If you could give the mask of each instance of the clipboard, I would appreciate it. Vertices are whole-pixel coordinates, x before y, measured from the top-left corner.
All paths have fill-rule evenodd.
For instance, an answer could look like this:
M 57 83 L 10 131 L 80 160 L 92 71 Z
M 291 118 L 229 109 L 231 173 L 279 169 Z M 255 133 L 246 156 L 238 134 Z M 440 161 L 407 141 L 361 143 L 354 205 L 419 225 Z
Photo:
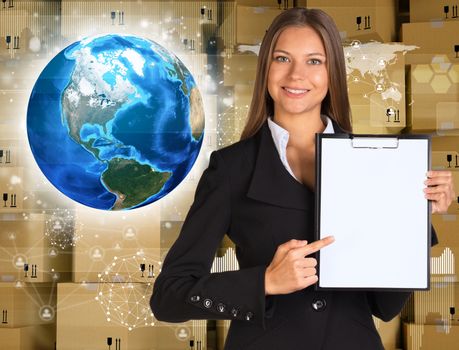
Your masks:
M 335 242 L 319 251 L 317 255 L 318 264 L 317 268 L 319 280 L 316 284 L 316 290 L 377 290 L 398 291 L 427 290 L 430 286 L 431 203 L 424 197 L 423 190 L 427 172 L 430 168 L 431 140 L 430 135 L 363 135 L 341 134 L 316 134 L 316 179 L 315 238 L 320 239 L 330 235 L 335 236 Z

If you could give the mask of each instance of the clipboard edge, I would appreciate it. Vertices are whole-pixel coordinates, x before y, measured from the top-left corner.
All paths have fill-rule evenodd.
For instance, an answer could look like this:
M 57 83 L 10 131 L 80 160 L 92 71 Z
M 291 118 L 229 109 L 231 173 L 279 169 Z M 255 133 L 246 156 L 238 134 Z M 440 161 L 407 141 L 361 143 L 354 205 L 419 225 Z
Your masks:
M 315 195 L 314 237 L 316 241 L 320 239 L 320 214 L 321 172 L 322 164 L 321 160 L 322 140 L 327 138 L 348 139 L 355 137 L 373 137 L 392 138 L 396 137 L 400 139 L 426 139 L 428 143 L 427 146 L 428 150 L 427 165 L 429 171 L 431 170 L 432 138 L 432 134 L 402 134 L 398 135 L 382 134 L 358 134 L 348 133 L 330 134 L 316 133 L 316 152 L 315 156 L 316 160 L 316 167 L 315 182 L 316 186 Z M 320 250 L 315 253 L 318 268 L 317 269 L 318 282 L 314 284 L 314 291 L 332 291 L 334 290 L 357 291 L 423 291 L 430 290 L 431 262 L 432 230 L 431 208 L 432 206 L 431 201 L 428 201 L 427 210 L 427 238 L 428 242 L 427 247 L 427 270 L 426 287 L 412 288 L 402 288 L 366 287 L 359 288 L 351 287 L 320 287 Z

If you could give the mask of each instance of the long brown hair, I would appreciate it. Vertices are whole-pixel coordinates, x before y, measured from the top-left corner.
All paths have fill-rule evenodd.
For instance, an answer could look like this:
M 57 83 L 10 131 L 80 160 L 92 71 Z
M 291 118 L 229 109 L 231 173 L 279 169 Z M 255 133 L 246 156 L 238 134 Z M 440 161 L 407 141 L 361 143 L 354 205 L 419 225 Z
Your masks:
M 301 27 L 308 26 L 315 30 L 322 40 L 325 50 L 328 75 L 328 91 L 321 105 L 321 113 L 326 115 L 335 120 L 342 129 L 347 132 L 352 132 L 350 117 L 350 107 L 347 88 L 346 70 L 342 45 L 338 29 L 330 16 L 320 9 L 292 8 L 285 11 L 276 17 L 265 34 L 260 49 L 252 100 L 246 124 L 241 136 L 241 140 L 251 137 L 257 132 L 269 116 L 274 116 L 274 103 L 268 92 L 267 86 L 268 74 L 272 58 L 273 50 L 282 31 L 289 27 Z

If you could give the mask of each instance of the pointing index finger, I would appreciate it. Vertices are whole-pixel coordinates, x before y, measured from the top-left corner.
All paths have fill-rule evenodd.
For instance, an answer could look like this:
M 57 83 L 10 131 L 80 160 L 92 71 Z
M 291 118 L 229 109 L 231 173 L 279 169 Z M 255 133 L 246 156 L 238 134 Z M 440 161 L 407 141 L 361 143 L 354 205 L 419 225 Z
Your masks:
M 312 254 L 329 245 L 335 241 L 334 237 L 332 236 L 328 236 L 324 238 L 319 240 L 318 240 L 303 247 L 297 249 L 301 250 L 304 255 L 304 256 Z

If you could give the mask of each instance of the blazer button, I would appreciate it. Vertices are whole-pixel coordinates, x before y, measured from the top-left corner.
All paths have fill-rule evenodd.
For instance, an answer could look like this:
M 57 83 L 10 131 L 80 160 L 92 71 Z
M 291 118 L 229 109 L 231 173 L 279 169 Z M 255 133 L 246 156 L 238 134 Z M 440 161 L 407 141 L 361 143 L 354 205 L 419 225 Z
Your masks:
M 253 318 L 253 313 L 251 312 L 247 312 L 245 316 L 245 318 L 248 322 L 249 321 Z
M 208 299 L 204 299 L 204 302 L 203 300 L 204 307 L 209 308 L 212 306 L 212 300 Z
M 231 311 L 232 316 L 236 318 L 237 317 L 239 312 L 238 309 L 235 308 L 234 307 Z
M 219 303 L 217 306 L 217 310 L 222 313 L 225 312 L 226 308 L 226 305 L 222 303 Z
M 200 296 L 196 295 L 194 295 L 190 297 L 190 300 L 193 302 L 199 302 L 200 300 Z
M 326 307 L 326 303 L 325 299 L 314 299 L 311 305 L 312 305 L 313 309 L 318 312 L 323 311 L 324 311 Z

